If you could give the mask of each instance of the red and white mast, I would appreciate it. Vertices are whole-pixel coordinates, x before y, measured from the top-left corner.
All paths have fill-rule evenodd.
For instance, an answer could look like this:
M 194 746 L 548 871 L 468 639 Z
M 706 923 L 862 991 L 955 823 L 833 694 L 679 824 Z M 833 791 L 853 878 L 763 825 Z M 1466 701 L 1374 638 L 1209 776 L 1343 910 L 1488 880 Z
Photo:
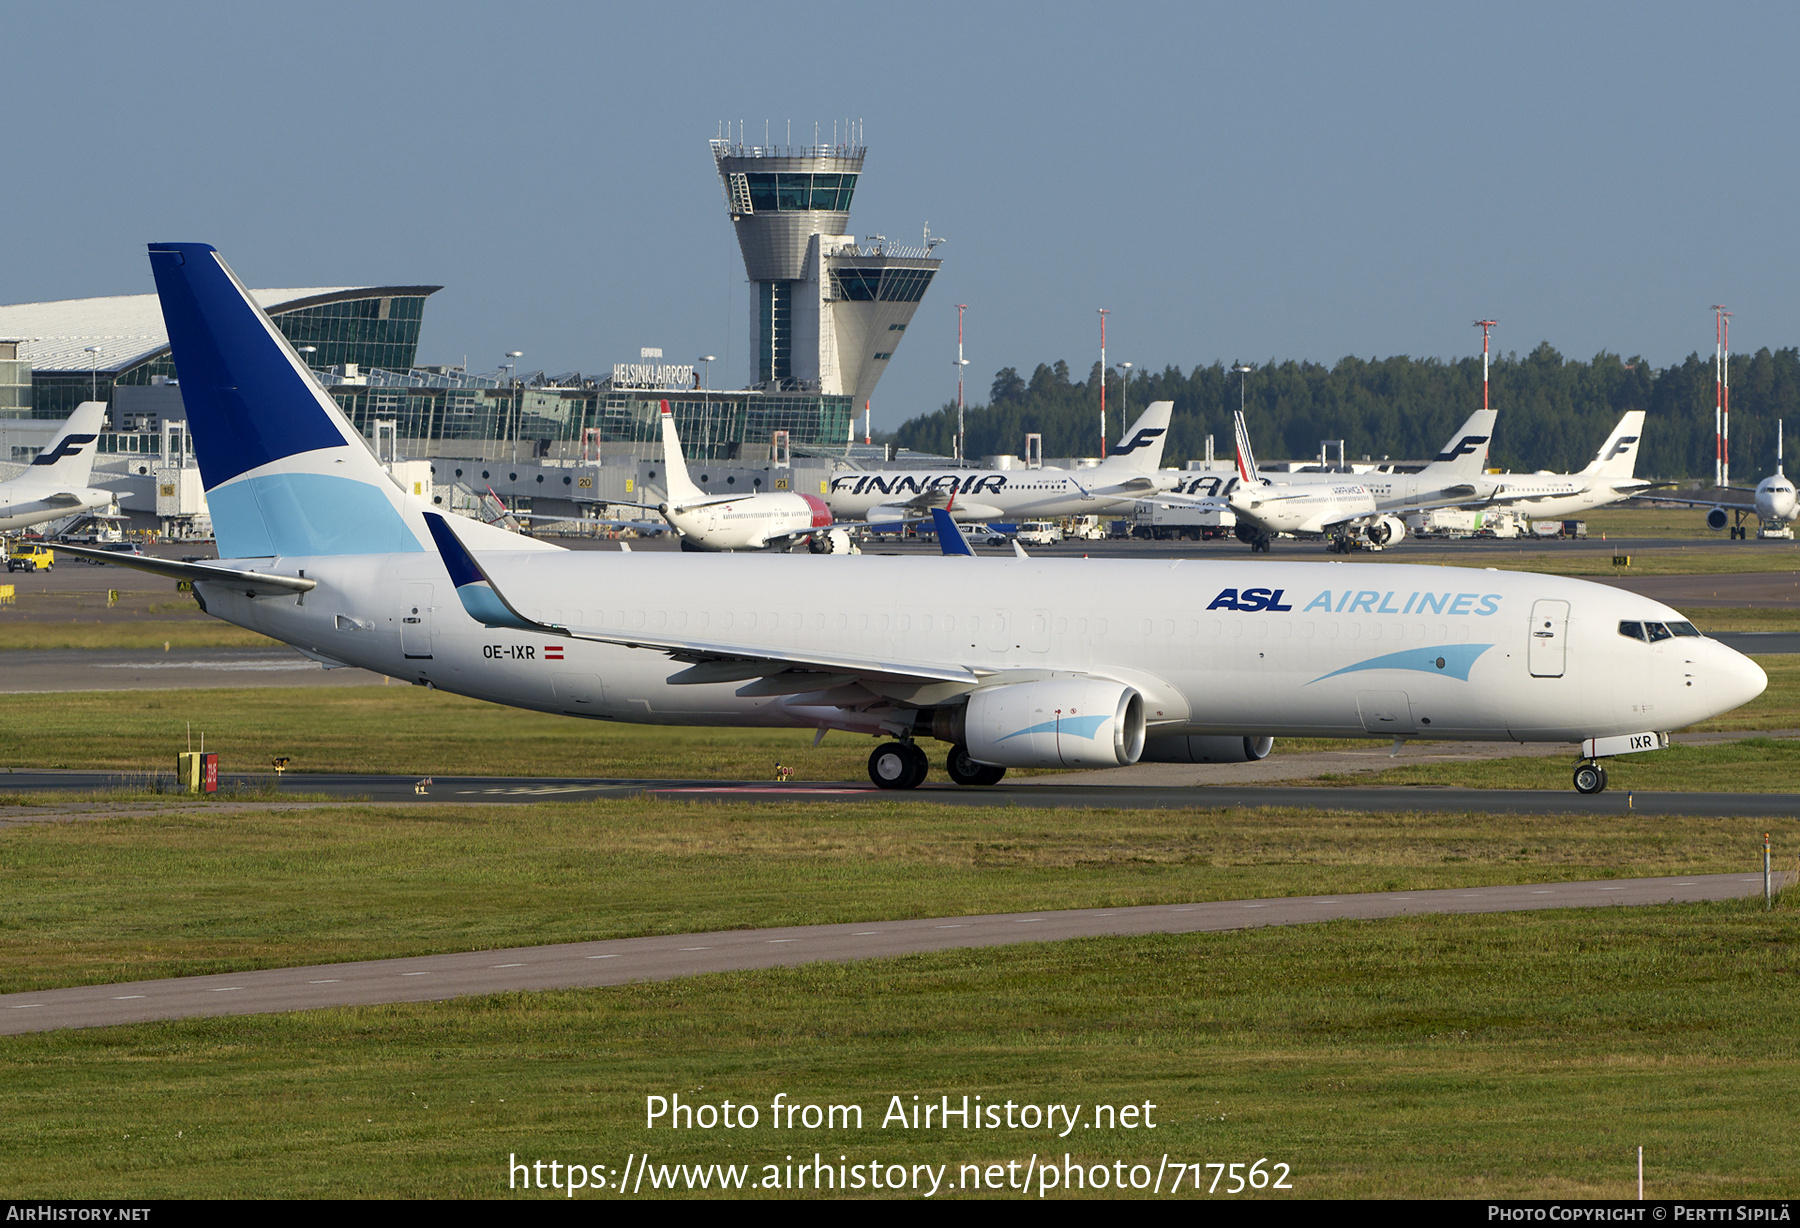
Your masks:
M 1498 322 L 1490 319 L 1474 321 L 1474 326 L 1482 328 L 1483 333 L 1483 411 L 1487 410 L 1489 406 L 1489 339 L 1490 331 Z
M 1715 391 L 1716 395 L 1715 418 L 1715 486 L 1729 485 L 1729 399 L 1728 366 L 1729 357 L 1728 322 L 1731 314 L 1720 304 L 1712 306 L 1716 316 L 1715 363 Z
M 1107 455 L 1106 398 L 1106 341 L 1105 337 L 1106 319 L 1109 309 L 1097 309 L 1100 318 L 1101 328 L 1100 361 L 1100 456 L 1104 460 Z

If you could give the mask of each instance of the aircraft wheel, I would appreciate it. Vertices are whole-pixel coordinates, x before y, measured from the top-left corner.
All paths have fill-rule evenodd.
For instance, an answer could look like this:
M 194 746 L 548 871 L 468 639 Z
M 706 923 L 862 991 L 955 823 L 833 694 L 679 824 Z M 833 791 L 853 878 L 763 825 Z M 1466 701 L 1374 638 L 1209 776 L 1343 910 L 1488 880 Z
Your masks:
M 990 786 L 999 782 L 1006 774 L 1006 767 L 980 763 L 970 758 L 965 746 L 958 744 L 949 751 L 945 763 L 946 771 L 955 783 L 962 786 Z
M 1573 785 L 1578 792 L 1586 795 L 1597 794 L 1605 790 L 1607 783 L 1607 776 L 1604 767 L 1597 763 L 1584 763 L 1575 768 L 1573 776 Z
M 889 789 L 914 789 L 924 781 L 929 771 L 929 762 L 923 751 L 908 743 L 891 742 L 878 746 L 868 759 L 869 778 L 879 787 Z

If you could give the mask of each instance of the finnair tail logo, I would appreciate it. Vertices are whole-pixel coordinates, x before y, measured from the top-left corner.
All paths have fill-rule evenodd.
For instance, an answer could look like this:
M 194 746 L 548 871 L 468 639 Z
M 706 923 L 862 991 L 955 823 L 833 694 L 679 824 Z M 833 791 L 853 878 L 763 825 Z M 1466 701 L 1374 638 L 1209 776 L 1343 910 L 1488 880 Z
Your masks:
M 1608 461 L 1630 450 L 1638 440 L 1639 436 L 1620 436 L 1603 458 Z
M 1484 444 L 1488 442 L 1489 436 L 1464 436 L 1453 447 L 1438 455 L 1435 459 L 1440 462 L 1448 462 L 1461 456 L 1474 453 Z
M 53 449 L 40 453 L 31 463 L 35 465 L 51 465 L 64 458 L 78 454 L 85 445 L 94 441 L 98 437 L 91 434 L 72 434 L 61 439 Z
M 1139 430 L 1129 442 L 1121 444 L 1115 450 L 1114 455 L 1130 453 L 1153 442 L 1157 438 L 1165 433 L 1166 428 L 1144 428 Z

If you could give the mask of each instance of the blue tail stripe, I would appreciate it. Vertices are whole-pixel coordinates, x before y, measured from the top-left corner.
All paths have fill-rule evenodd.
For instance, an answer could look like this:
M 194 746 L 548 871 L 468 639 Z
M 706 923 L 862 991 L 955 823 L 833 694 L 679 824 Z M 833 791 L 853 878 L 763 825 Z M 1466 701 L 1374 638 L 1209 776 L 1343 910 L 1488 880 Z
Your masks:
M 272 334 L 262 310 L 245 295 L 210 245 L 198 243 L 150 244 L 150 257 L 202 477 L 209 491 L 237 476 L 284 457 L 347 444 L 342 432 L 319 404 L 306 378 L 295 366 L 278 334 Z

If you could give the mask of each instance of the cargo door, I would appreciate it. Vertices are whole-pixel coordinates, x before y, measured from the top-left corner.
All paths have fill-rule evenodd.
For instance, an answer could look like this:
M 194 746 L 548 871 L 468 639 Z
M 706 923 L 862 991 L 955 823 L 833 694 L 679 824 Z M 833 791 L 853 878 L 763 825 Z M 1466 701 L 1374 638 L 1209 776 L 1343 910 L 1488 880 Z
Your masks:
M 430 660 L 433 656 L 431 609 L 433 585 L 420 583 L 408 583 L 403 586 L 401 633 L 403 656 L 409 660 Z
M 565 714 L 581 716 L 595 714 L 603 709 L 604 692 L 600 678 L 596 674 L 568 672 L 558 672 L 552 675 L 552 685 L 560 707 Z
M 1532 677 L 1558 678 L 1564 676 L 1566 660 L 1567 626 L 1570 607 L 1568 601 L 1543 599 L 1535 602 L 1532 609 L 1528 648 L 1529 671 Z
M 1366 732 L 1384 737 L 1400 737 L 1416 733 L 1416 726 L 1410 708 L 1409 694 L 1399 691 L 1361 691 L 1357 696 L 1359 714 Z

